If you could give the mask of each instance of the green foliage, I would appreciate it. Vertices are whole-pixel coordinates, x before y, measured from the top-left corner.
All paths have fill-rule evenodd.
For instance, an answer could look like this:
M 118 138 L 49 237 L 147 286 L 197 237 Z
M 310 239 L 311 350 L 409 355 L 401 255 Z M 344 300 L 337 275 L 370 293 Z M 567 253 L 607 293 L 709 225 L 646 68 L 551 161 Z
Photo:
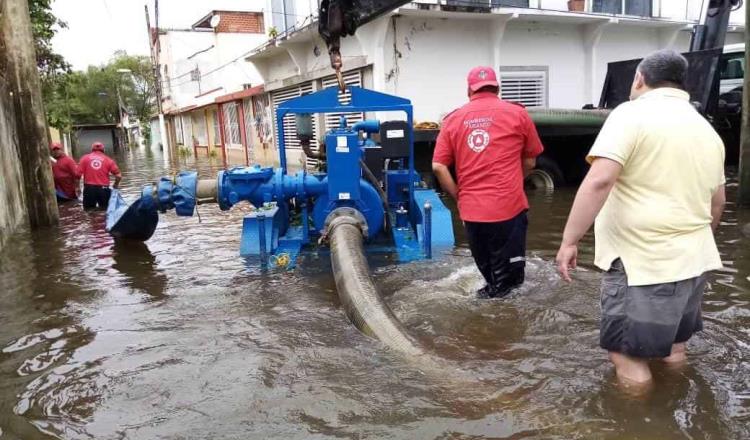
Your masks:
M 179 146 L 178 149 L 178 156 L 183 158 L 187 158 L 191 156 L 193 152 L 190 148 L 183 146 Z
M 70 72 L 54 84 L 45 96 L 50 125 L 67 130 L 72 124 L 113 123 L 119 121 L 118 94 L 124 110 L 130 115 L 141 122 L 142 127 L 148 127 L 150 118 L 155 110 L 155 83 L 150 60 L 147 56 L 131 56 L 119 51 L 108 64 L 97 67 L 91 65 L 85 72 Z M 126 68 L 128 73 L 117 72 Z
M 29 0 L 29 9 L 33 35 L 35 40 L 35 46 L 38 69 L 43 82 L 54 78 L 69 71 L 70 67 L 63 57 L 52 50 L 52 39 L 59 29 L 67 28 L 67 24 L 53 15 L 51 11 L 51 4 L 53 0 Z
M 42 93 L 46 103 L 60 85 L 65 81 L 65 77 L 70 71 L 70 67 L 63 57 L 52 50 L 52 39 L 58 30 L 67 28 L 67 24 L 55 17 L 51 10 L 51 4 L 53 0 L 30 0 L 28 2 L 37 63 L 42 89 Z M 66 126 L 66 121 L 58 115 L 52 115 L 48 109 L 48 118 L 52 126 L 59 128 Z
M 147 122 L 148 123 L 143 123 L 141 128 L 141 132 L 145 145 L 150 148 L 151 143 L 152 139 L 151 125 Z

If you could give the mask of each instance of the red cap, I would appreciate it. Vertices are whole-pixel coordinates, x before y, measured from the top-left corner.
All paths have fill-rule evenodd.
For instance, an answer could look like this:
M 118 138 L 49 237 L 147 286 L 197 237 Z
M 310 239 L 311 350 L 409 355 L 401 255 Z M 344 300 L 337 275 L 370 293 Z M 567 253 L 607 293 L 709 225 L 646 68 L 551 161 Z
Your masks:
M 50 146 L 50 150 L 62 149 L 62 145 L 58 142 L 53 142 Z
M 105 148 L 104 147 L 103 143 L 99 142 L 94 142 L 91 147 L 92 151 L 104 151 Z
M 484 66 L 480 66 L 472 69 L 469 73 L 467 79 L 469 89 L 473 92 L 475 92 L 481 88 L 487 86 L 492 86 L 499 87 L 497 80 L 496 74 L 493 68 Z

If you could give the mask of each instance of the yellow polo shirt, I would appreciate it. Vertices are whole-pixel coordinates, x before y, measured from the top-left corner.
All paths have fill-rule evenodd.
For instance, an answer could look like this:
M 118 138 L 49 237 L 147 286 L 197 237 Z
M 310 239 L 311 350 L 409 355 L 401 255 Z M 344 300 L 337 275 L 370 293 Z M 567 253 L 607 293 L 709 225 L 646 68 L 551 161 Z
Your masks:
M 712 127 L 693 107 L 686 92 L 672 88 L 659 88 L 617 107 L 609 116 L 587 158 L 590 163 L 597 158 L 608 158 L 621 164 L 623 169 L 595 223 L 595 265 L 606 272 L 614 260 L 621 258 L 628 276 L 629 285 L 650 285 L 684 280 L 723 267 L 711 228 L 711 199 L 718 187 L 725 183 L 724 170 L 725 151 L 722 140 Z

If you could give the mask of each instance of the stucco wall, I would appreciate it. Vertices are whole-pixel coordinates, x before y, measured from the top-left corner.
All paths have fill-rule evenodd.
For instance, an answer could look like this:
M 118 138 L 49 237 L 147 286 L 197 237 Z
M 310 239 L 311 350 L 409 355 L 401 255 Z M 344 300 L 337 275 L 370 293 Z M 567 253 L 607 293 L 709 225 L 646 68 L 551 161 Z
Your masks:
M 18 150 L 18 139 L 13 114 L 13 107 L 8 90 L 5 85 L 5 79 L 0 76 L 0 251 L 3 247 L 9 236 L 25 225 L 27 221 L 24 203 L 24 195 Z
M 506 25 L 499 51 L 499 63 L 494 68 L 506 66 L 521 67 L 542 66 L 548 68 L 548 106 L 560 108 L 580 108 L 586 104 L 598 102 L 609 62 L 642 57 L 660 48 L 671 47 L 683 51 L 688 49 L 690 35 L 688 31 L 676 32 L 667 27 L 619 24 L 607 25 L 590 56 L 586 46 L 587 28 L 576 23 L 537 22 L 526 20 L 512 20 Z M 384 91 L 411 99 L 415 106 L 415 120 L 438 121 L 446 114 L 466 102 L 465 78 L 469 69 L 478 65 L 493 65 L 491 21 L 481 19 L 457 19 L 419 18 L 407 15 L 393 18 L 395 25 L 389 26 L 384 45 L 385 87 Z M 742 39 L 742 33 L 731 32 L 727 37 L 727 45 Z M 587 78 L 586 63 L 587 55 L 593 60 L 593 68 Z

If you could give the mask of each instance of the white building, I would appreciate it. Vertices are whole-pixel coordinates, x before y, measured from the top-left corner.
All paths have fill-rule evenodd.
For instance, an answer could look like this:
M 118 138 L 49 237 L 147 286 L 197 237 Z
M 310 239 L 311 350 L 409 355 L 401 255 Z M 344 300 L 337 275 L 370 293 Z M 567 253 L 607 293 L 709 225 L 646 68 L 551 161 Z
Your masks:
M 159 60 L 163 85 L 163 102 L 167 111 L 194 105 L 199 106 L 213 101 L 217 96 L 241 90 L 245 87 L 259 85 L 264 81 L 254 67 L 242 61 L 250 49 L 262 44 L 266 39 L 263 12 L 225 11 L 212 11 L 190 27 L 183 29 L 162 29 L 159 34 Z
M 466 102 L 465 77 L 470 68 L 479 65 L 493 66 L 500 73 L 503 97 L 534 107 L 580 108 L 589 103 L 597 104 L 609 62 L 642 57 L 660 48 L 688 49 L 691 30 L 701 14 L 702 0 L 584 0 L 581 12 L 568 10 L 578 2 L 563 0 L 420 0 L 408 4 L 360 28 L 355 36 L 343 39 L 341 50 L 347 82 L 411 99 L 415 106 L 415 120 L 439 122 L 444 115 Z M 262 76 L 272 104 L 334 84 L 326 47 L 317 33 L 317 21 L 309 15 L 316 12 L 307 0 L 272 0 L 265 14 L 271 16 L 280 36 L 260 47 L 247 58 Z M 744 34 L 744 8 L 733 13 L 726 44 L 741 42 Z M 291 121 L 284 126 L 291 131 L 294 125 Z
M 225 11 L 213 10 L 189 27 L 180 29 L 160 29 L 154 45 L 162 80 L 162 104 L 164 112 L 168 117 L 167 131 L 172 144 L 180 148 L 192 149 L 196 156 L 201 152 L 212 156 L 217 148 L 224 159 L 233 155 L 242 163 L 250 160 L 253 139 L 250 134 L 252 117 L 252 112 L 249 105 L 244 106 L 241 98 L 234 98 L 238 93 L 247 98 L 262 89 L 263 79 L 254 66 L 243 60 L 253 49 L 267 40 L 264 13 L 260 11 Z

